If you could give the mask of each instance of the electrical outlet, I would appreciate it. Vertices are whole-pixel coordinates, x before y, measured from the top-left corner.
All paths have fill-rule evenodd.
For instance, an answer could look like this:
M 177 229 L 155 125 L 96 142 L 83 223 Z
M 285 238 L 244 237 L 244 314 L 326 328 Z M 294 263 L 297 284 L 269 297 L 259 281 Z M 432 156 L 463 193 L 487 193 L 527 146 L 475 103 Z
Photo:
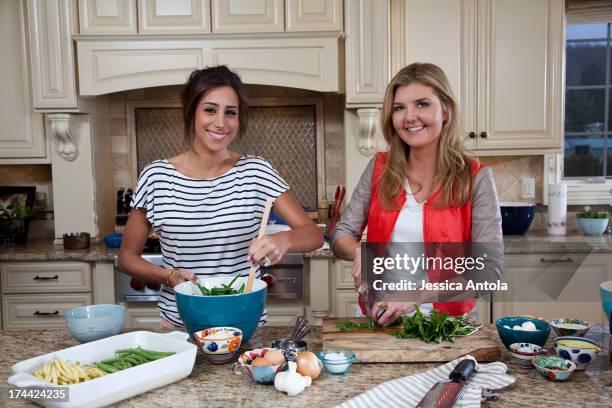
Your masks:
M 521 196 L 524 200 L 525 199 L 535 198 L 535 178 L 523 177 L 521 180 Z

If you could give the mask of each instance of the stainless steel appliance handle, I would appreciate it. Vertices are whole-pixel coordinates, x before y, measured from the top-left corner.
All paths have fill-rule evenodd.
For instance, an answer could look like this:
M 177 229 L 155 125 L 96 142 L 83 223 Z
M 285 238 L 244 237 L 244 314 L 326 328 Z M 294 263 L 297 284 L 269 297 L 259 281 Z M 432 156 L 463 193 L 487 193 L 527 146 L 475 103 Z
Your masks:
M 159 302 L 161 296 L 157 295 L 126 295 L 125 297 L 125 301 L 128 302 Z

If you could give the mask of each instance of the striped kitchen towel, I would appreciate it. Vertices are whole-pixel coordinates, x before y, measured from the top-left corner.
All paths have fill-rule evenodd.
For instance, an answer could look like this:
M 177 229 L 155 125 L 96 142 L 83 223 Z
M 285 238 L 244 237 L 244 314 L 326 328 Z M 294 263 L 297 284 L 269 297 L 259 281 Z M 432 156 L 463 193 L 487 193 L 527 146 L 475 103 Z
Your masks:
M 338 408 L 370 408 L 375 407 L 394 408 L 392 407 L 403 408 L 415 407 L 430 389 L 439 381 L 448 380 L 449 374 L 458 363 L 464 359 L 469 358 L 477 361 L 473 357 L 468 355 L 426 372 L 412 375 L 385 382 L 362 394 L 341 404 Z M 455 403 L 454 407 L 466 408 L 481 407 L 482 390 L 500 390 L 511 385 L 517 380 L 513 377 L 506 374 L 507 366 L 501 362 L 495 362 L 487 364 L 480 364 L 476 363 L 475 373 L 467 381 L 468 386 L 459 400 Z

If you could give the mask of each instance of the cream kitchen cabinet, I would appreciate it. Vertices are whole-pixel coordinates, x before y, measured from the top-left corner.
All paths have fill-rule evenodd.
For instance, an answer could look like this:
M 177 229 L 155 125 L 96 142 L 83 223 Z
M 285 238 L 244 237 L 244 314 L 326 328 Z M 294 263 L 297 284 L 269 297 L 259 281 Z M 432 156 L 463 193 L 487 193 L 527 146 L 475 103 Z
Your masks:
M 28 50 L 33 69 L 31 70 L 33 101 L 33 107 L 41 111 L 50 112 L 59 111 L 63 112 L 76 110 L 78 103 L 76 87 L 76 77 L 74 63 L 74 47 L 71 39 L 74 8 L 70 0 L 34 0 L 27 2 Z
M 60 328 L 65 327 L 64 316 L 65 311 L 74 307 L 92 304 L 92 276 L 90 264 L 81 262 L 9 262 L 0 264 L 0 279 L 2 291 L 3 329 L 20 328 Z
M 210 14 L 210 0 L 138 0 L 138 32 L 144 34 L 176 34 L 211 33 Z
M 286 10 L 286 31 L 290 32 L 311 31 L 342 31 L 343 27 L 343 4 L 342 0 L 286 0 L 285 4 Z
M 30 78 L 30 72 L 31 66 L 28 52 L 27 40 L 26 11 L 24 1 L 2 0 L 0 4 L 0 41 L 4 55 L 0 62 L 0 74 L 4 80 L 3 87 L 3 107 L 0 111 L 0 120 L 2 124 L 0 132 L 0 164 L 41 163 L 49 162 L 42 114 L 34 112 L 32 101 L 32 92 Z
M 386 86 L 389 80 L 389 1 L 347 0 L 345 4 L 346 58 L 346 104 L 348 108 L 361 107 L 381 107 Z
M 298 303 L 294 301 L 267 300 L 265 306 L 268 314 L 267 319 L 267 326 L 294 326 L 297 318 L 305 315 L 303 302 Z
M 79 30 L 80 34 L 95 35 L 112 35 L 135 34 L 138 32 L 137 15 L 137 4 L 136 0 L 78 0 Z
M 392 0 L 392 69 L 394 73 L 403 66 L 413 62 L 432 62 L 441 66 L 445 71 L 457 96 L 462 114 L 468 147 L 479 155 L 504 154 L 539 154 L 547 152 L 558 152 L 562 149 L 563 99 L 564 1 L 558 0 Z
M 552 254 L 506 255 L 505 259 L 504 278 L 510 289 L 505 293 L 496 292 L 494 296 L 494 319 L 504 316 L 527 314 L 548 319 L 565 317 L 584 319 L 591 322 L 607 322 L 599 299 L 599 283 L 612 279 L 612 253 L 606 253 Z
M 211 8 L 212 20 L 212 29 L 213 33 L 250 33 L 273 32 L 284 32 L 284 0 L 212 0 Z
M 123 304 L 126 308 L 126 315 L 124 325 L 124 329 L 141 329 L 154 330 L 160 328 L 160 313 L 155 303 L 150 303 L 133 303 Z

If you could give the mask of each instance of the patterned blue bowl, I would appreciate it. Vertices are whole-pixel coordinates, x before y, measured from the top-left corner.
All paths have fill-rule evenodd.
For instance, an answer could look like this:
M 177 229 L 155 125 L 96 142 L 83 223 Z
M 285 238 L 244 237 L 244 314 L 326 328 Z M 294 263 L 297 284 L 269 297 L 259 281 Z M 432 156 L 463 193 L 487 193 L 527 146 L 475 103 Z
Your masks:
M 585 370 L 588 365 L 592 362 L 601 350 L 601 348 L 596 341 L 583 337 L 565 336 L 555 338 L 553 344 L 555 351 L 560 357 L 571 361 L 576 364 L 576 370 Z
M 538 372 L 545 378 L 554 382 L 567 380 L 571 374 L 576 369 L 576 365 L 572 362 L 558 357 L 542 356 L 537 356 L 532 361 Z
M 189 281 L 181 283 L 174 288 L 178 312 L 188 332 L 192 334 L 207 328 L 227 326 L 239 328 L 243 332 L 242 344 L 246 344 L 251 337 L 258 324 L 264 309 L 266 296 L 267 286 L 266 282 L 256 278 L 251 292 L 236 295 L 202 296 L 196 285 Z M 222 284 L 229 284 L 233 277 L 217 277 L 213 278 L 199 278 L 201 285 L 208 288 L 218 287 Z M 238 278 L 232 286 L 238 289 L 247 278 Z

